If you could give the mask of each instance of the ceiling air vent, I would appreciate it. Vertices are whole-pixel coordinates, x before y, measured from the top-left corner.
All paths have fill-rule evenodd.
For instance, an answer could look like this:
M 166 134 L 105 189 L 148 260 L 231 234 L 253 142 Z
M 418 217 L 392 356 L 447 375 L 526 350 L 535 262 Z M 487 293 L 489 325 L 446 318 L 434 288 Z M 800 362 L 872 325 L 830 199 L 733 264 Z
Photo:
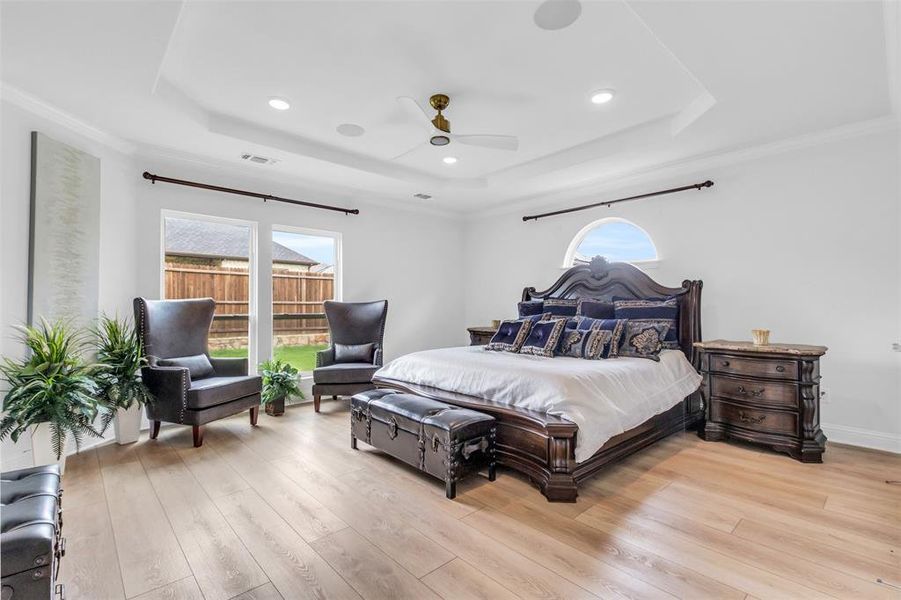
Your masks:
M 252 162 L 258 164 L 274 164 L 279 161 L 276 159 L 261 156 L 247 153 L 241 155 L 241 158 L 246 161 Z
M 413 197 L 418 199 L 427 200 L 432 198 L 432 196 L 427 194 L 421 193 L 417 193 L 413 195 Z

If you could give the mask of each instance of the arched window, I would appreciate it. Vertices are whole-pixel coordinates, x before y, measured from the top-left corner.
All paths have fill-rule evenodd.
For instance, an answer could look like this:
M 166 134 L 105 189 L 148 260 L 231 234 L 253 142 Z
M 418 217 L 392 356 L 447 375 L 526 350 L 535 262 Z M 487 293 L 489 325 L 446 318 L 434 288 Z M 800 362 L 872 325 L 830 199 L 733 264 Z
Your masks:
M 620 218 L 605 218 L 594 222 L 585 227 L 574 237 L 567 251 L 563 266 L 567 268 L 576 264 L 588 262 L 593 256 L 600 255 L 612 262 L 623 262 L 636 263 L 656 261 L 658 257 L 656 247 L 647 232 L 633 223 Z

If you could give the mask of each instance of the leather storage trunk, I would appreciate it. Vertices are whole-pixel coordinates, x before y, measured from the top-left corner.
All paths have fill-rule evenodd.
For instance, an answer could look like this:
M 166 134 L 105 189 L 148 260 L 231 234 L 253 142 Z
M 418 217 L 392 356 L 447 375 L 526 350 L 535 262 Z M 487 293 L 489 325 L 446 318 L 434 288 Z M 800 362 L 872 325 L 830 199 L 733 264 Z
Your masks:
M 356 448 L 357 438 L 429 474 L 445 481 L 447 498 L 455 498 L 456 483 L 466 474 L 487 466 L 490 480 L 494 481 L 496 464 L 495 455 L 495 419 L 489 415 L 412 395 L 383 390 L 373 390 L 352 396 L 351 427 L 352 447 Z
M 44 600 L 64 597 L 62 585 L 55 585 L 60 559 L 65 553 L 65 540 L 61 536 L 62 523 L 60 477 L 58 465 L 50 465 L 3 473 L 0 477 L 0 496 L 2 500 L 2 533 L 0 537 L 3 600 Z

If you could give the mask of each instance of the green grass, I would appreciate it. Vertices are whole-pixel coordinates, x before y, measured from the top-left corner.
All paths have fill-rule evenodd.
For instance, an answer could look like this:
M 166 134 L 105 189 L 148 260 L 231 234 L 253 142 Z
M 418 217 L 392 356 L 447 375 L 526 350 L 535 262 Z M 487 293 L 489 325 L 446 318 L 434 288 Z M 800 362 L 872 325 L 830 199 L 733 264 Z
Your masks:
M 315 368 L 316 360 L 316 352 L 327 348 L 327 345 L 306 345 L 302 346 L 281 346 L 274 349 L 274 358 L 290 364 L 302 372 L 310 372 Z M 215 357 L 247 357 L 247 348 L 233 348 L 231 349 L 221 349 L 212 351 L 211 355 Z

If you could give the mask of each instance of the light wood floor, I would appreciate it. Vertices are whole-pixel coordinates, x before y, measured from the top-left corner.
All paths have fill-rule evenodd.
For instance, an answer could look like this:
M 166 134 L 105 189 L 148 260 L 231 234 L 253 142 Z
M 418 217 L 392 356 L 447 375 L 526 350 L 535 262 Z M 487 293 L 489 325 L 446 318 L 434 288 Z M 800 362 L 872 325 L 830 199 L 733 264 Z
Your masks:
M 259 428 L 250 428 L 246 414 L 208 426 L 203 448 L 192 449 L 190 428 L 164 428 L 158 440 L 102 447 L 70 458 L 64 483 L 65 533 L 69 547 L 60 572 L 70 599 L 171 599 L 410 598 L 414 599 L 603 598 L 719 598 L 728 599 L 901 598 L 901 457 L 830 444 L 823 465 L 803 465 L 786 457 L 731 444 L 702 442 L 692 433 L 672 436 L 591 480 L 575 504 L 549 504 L 526 481 L 503 469 L 494 484 L 479 476 L 461 483 L 456 501 L 445 500 L 441 482 L 421 475 L 360 443 L 361 451 L 350 451 L 347 402 L 326 402 L 319 416 L 308 406 L 290 407 L 283 418 L 261 415 Z

